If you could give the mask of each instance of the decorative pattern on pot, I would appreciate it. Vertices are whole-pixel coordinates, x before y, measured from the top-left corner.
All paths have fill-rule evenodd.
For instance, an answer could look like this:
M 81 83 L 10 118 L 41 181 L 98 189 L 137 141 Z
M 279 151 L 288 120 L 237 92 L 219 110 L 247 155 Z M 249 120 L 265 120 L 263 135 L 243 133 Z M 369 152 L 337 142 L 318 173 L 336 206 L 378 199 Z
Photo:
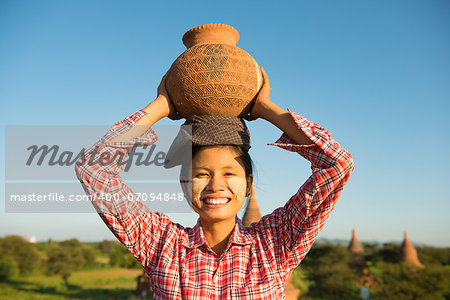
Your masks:
M 173 105 L 182 117 L 186 118 L 192 115 L 226 115 L 244 117 L 250 110 L 254 99 L 262 85 L 262 75 L 258 64 L 255 59 L 242 49 L 236 46 L 239 39 L 239 32 L 231 26 L 224 24 L 204 24 L 191 29 L 185 33 L 182 39 L 187 50 L 176 59 L 169 70 L 166 82 L 166 88 Z

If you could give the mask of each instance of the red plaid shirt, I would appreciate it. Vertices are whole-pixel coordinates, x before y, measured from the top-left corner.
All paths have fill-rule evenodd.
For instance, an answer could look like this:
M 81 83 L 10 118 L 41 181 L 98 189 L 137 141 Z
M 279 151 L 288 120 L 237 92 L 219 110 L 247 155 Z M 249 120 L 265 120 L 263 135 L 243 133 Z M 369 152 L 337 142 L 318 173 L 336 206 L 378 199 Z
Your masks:
M 103 221 L 113 233 L 129 250 L 142 265 L 150 277 L 153 287 L 154 299 L 284 299 L 284 282 L 306 255 L 335 205 L 354 167 L 353 159 L 347 151 L 331 138 L 329 131 L 290 111 L 297 125 L 315 144 L 311 145 L 297 145 L 285 133 L 273 144 L 287 150 L 296 152 L 310 161 L 312 165 L 312 175 L 288 201 L 285 205 L 262 217 L 259 222 L 244 227 L 240 219 L 236 217 L 236 225 L 224 252 L 219 256 L 209 247 L 198 220 L 193 228 L 186 228 L 179 224 L 172 222 L 166 214 L 151 211 L 140 202 L 131 202 L 124 200 L 109 202 L 99 200 L 96 195 L 106 193 L 127 195 L 131 191 L 118 174 L 123 170 L 124 165 L 111 164 L 104 166 L 96 164 L 77 163 L 76 172 L 86 192 L 95 198 L 93 204 Z M 141 110 L 122 121 L 115 124 L 111 129 L 92 149 L 98 146 L 97 153 L 118 151 L 126 155 L 132 148 L 135 143 L 150 144 L 158 140 L 151 128 L 140 137 L 127 142 L 112 143 L 108 141 L 127 130 L 146 113 Z M 88 150 L 86 156 L 87 159 L 92 151 Z M 132 209 L 132 213 L 125 211 Z

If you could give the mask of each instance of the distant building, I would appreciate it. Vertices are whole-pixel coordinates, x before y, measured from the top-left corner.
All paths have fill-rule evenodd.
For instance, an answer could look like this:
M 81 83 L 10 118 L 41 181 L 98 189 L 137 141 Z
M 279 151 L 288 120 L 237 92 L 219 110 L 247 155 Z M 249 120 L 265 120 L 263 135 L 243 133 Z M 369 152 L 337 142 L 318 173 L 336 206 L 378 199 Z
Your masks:
M 353 255 L 364 255 L 364 250 L 362 246 L 358 240 L 356 235 L 356 231 L 354 228 L 352 231 L 352 237 L 350 243 L 348 247 L 349 252 Z
M 29 240 L 30 243 L 36 243 L 37 241 L 35 235 L 32 235 Z
M 249 200 L 245 211 L 242 220 L 243 225 L 247 227 L 252 223 L 257 222 L 261 219 L 261 214 L 259 206 L 257 200 L 254 187 L 253 185 L 251 195 Z
M 364 249 L 360 243 L 357 237 L 355 228 L 352 231 L 352 237 L 349 245 L 348 250 L 351 256 L 351 261 L 350 266 L 357 272 L 358 276 L 358 281 L 361 286 L 368 287 L 373 286 L 375 282 L 375 276 L 372 274 L 370 272 L 365 259 Z
M 404 233 L 404 238 L 403 242 L 401 246 L 400 253 L 399 261 L 401 262 L 408 263 L 416 267 L 422 268 L 425 266 L 419 261 L 418 257 L 417 252 L 415 248 L 412 244 L 409 239 L 406 230 Z

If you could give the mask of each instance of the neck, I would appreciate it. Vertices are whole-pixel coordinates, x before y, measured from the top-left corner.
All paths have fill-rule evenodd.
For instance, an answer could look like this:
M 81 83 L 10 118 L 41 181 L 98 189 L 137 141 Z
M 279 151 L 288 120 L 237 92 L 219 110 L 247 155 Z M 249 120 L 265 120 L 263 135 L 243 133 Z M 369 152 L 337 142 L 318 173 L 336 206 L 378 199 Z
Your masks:
M 225 220 L 218 222 L 205 222 L 200 220 L 203 232 L 205 237 L 208 244 L 215 253 L 219 255 L 224 251 L 228 243 L 228 241 L 236 225 L 236 219 Z

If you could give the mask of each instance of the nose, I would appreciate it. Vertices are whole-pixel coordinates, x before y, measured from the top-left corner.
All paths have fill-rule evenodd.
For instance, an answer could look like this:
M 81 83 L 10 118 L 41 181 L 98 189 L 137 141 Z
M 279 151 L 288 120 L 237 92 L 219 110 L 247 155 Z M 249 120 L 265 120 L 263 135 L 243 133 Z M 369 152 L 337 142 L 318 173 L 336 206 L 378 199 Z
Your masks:
M 226 189 L 226 180 L 223 176 L 219 175 L 212 175 L 210 179 L 207 187 L 209 191 L 215 192 L 218 191 L 222 191 Z

